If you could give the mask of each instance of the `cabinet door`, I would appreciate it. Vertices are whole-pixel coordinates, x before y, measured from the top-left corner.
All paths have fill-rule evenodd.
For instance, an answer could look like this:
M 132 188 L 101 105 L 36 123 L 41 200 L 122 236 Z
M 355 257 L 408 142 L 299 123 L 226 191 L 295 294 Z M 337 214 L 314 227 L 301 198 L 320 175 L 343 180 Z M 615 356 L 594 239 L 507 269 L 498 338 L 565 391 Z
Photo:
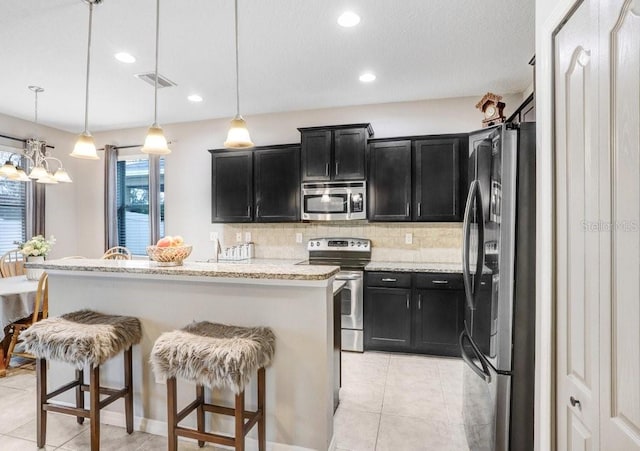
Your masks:
M 303 181 L 328 181 L 331 177 L 331 158 L 332 136 L 331 130 L 319 130 L 315 131 L 303 132 L 301 136 L 302 146 L 301 144 L 302 154 L 302 177 Z
M 411 342 L 411 289 L 367 287 L 364 300 L 365 318 L 364 327 L 365 349 L 376 350 L 410 350 Z
M 289 147 L 288 148 L 266 149 L 257 150 L 254 154 L 255 174 L 255 218 L 257 222 L 278 222 L 295 221 L 299 220 L 300 204 L 300 147 Z
M 461 140 L 456 138 L 416 140 L 415 149 L 414 180 L 415 186 L 413 219 L 417 221 L 459 221 L 461 217 L 460 178 L 460 158 Z
M 365 178 L 365 156 L 367 140 L 364 128 L 355 128 L 353 129 L 339 129 L 334 131 L 334 165 L 333 170 L 334 176 L 334 180 L 361 180 Z
M 460 356 L 458 340 L 464 324 L 464 303 L 464 291 L 456 290 L 416 290 L 414 297 L 414 304 L 416 311 L 414 318 L 414 346 L 416 351 L 439 355 Z
M 253 156 L 252 151 L 234 151 L 228 152 L 212 153 L 212 222 L 251 222 L 253 218 L 252 212 L 253 196 L 253 175 L 252 170 Z
M 369 210 L 368 217 L 370 221 L 410 221 L 411 189 L 411 141 L 399 141 L 397 142 L 381 142 L 371 143 L 369 149 Z

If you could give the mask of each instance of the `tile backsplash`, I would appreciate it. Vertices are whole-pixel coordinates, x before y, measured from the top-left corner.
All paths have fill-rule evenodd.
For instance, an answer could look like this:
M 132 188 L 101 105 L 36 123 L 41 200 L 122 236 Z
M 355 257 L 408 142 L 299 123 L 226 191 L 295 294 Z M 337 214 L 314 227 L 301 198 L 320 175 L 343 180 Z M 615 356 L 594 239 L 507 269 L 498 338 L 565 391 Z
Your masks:
M 364 221 L 346 221 L 342 222 L 323 223 L 225 224 L 223 228 L 222 241 L 223 248 L 236 244 L 236 234 L 240 232 L 244 241 L 246 231 L 251 233 L 251 239 L 255 244 L 255 258 L 272 258 L 303 259 L 307 257 L 306 244 L 309 239 L 320 237 L 346 237 L 367 238 L 372 241 L 372 261 L 424 262 L 461 262 L 462 223 L 368 223 Z M 412 244 L 405 244 L 406 233 L 412 233 Z M 302 233 L 302 243 L 296 243 L 297 233 Z

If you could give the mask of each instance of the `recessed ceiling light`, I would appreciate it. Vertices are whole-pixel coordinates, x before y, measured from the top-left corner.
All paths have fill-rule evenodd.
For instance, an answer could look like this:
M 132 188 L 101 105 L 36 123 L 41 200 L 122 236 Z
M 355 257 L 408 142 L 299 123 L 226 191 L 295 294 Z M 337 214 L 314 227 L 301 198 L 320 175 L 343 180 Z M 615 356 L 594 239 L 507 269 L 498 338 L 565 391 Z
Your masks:
M 346 11 L 338 17 L 337 23 L 343 27 L 352 27 L 358 25 L 360 22 L 360 16 L 351 11 Z
M 125 63 L 134 63 L 137 59 L 132 55 L 126 52 L 119 52 L 114 55 L 115 58 L 119 61 Z
M 372 73 L 363 73 L 363 74 L 359 76 L 359 80 L 366 83 L 374 81 L 376 78 L 376 76 Z
M 192 102 L 202 102 L 203 100 L 203 99 L 200 95 L 194 94 L 188 96 L 188 100 Z

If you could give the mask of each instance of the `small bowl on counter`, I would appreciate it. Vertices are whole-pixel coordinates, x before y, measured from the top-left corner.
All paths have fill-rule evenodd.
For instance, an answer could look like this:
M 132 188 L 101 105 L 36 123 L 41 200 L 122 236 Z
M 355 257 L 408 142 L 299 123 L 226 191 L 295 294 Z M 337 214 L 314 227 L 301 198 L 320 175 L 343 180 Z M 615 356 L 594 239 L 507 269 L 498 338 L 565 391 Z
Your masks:
M 154 245 L 150 246 L 147 246 L 147 253 L 151 261 L 153 261 L 159 266 L 180 266 L 183 264 L 183 260 L 187 258 L 192 252 L 192 247 L 191 245 L 160 247 Z

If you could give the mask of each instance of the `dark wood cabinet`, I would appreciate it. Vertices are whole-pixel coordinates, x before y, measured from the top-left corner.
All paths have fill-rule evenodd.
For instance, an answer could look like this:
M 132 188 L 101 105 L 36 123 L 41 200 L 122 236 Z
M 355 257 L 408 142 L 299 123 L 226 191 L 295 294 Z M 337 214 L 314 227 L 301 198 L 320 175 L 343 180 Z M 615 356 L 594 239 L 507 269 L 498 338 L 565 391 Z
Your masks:
M 299 128 L 301 135 L 302 173 L 302 181 L 306 182 L 321 181 L 329 181 L 362 180 L 366 178 L 366 155 L 367 139 L 374 134 L 369 124 L 351 124 L 351 125 Z
M 462 143 L 460 138 L 417 139 L 414 143 L 415 148 L 413 169 L 414 185 L 414 205 L 413 220 L 418 221 L 460 221 L 462 216 L 461 182 L 461 148 Z
M 212 154 L 212 222 L 251 222 L 253 218 L 253 151 L 219 151 Z
M 367 287 L 365 298 L 365 314 L 364 337 L 366 349 L 387 350 L 405 350 L 411 347 L 411 289 L 401 288 Z
M 379 142 L 370 143 L 368 151 L 369 169 L 369 177 L 368 181 L 369 187 L 369 207 L 368 216 L 370 221 L 411 221 L 411 169 L 412 165 L 411 158 L 411 141 L 405 140 L 403 141 Z
M 366 284 L 364 296 L 364 324 L 365 350 L 398 351 L 451 356 L 459 356 L 458 338 L 464 326 L 464 292 L 461 274 L 384 272 L 368 271 L 365 277 Z
M 259 147 L 245 151 L 211 150 L 212 162 L 212 222 L 232 223 L 241 222 L 283 222 L 298 221 L 300 216 L 300 145 L 280 145 L 279 146 Z
M 416 351 L 432 354 L 460 356 L 458 341 L 464 322 L 464 291 L 459 290 L 417 289 L 414 294 L 414 301 L 416 308 L 413 326 L 414 336 L 413 346 Z
M 254 212 L 256 222 L 286 222 L 299 220 L 300 214 L 300 146 L 279 146 L 278 147 L 259 149 L 254 152 L 255 192 L 255 208 Z

